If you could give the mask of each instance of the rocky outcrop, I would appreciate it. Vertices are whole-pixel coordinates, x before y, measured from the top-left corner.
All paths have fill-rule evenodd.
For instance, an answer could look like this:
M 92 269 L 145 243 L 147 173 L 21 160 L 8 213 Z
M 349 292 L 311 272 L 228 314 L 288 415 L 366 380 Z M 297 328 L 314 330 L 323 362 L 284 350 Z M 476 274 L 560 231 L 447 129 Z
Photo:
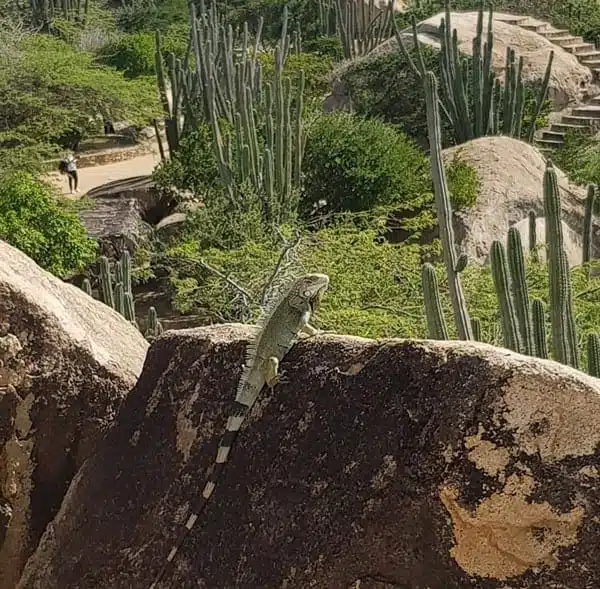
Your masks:
M 163 587 L 222 589 L 390 588 L 475 589 L 566 587 L 581 589 L 600 585 L 599 510 L 600 381 L 556 363 L 529 358 L 481 344 L 458 342 L 381 341 L 329 336 L 297 344 L 281 364 L 288 380 L 271 393 L 265 390 L 241 434 L 216 491 L 167 574 Z M 249 327 L 225 325 L 164 334 L 152 345 L 140 379 L 123 404 L 116 423 L 100 449 L 77 473 L 59 512 L 27 566 L 18 589 L 98 589 L 147 589 L 190 513 L 214 457 L 244 357 Z
M 0 241 L 0 589 L 14 589 L 27 559 L 34 550 L 43 531 L 56 514 L 72 478 L 85 459 L 95 450 L 98 440 L 110 427 L 122 401 L 140 374 L 148 344 L 137 330 L 109 307 L 94 300 L 78 288 L 66 284 L 44 271 L 18 250 Z
M 496 239 L 505 240 L 508 229 L 512 225 L 521 223 L 520 227 L 523 234 L 524 222 L 531 209 L 540 217 L 544 216 L 543 193 L 543 182 L 546 160 L 538 149 L 525 142 L 502 136 L 491 136 L 481 138 L 444 150 L 443 157 L 447 164 L 456 158 L 472 167 L 476 171 L 480 184 L 477 201 L 474 207 L 457 212 L 454 216 L 455 234 L 458 243 L 472 261 L 483 263 L 487 261 L 492 241 Z M 556 168 L 561 196 L 562 216 L 565 226 L 570 229 L 566 234 L 569 263 L 573 265 L 581 263 L 581 236 L 583 232 L 585 189 L 570 183 L 565 174 Z M 543 224 L 540 224 L 537 233 L 538 242 L 544 242 Z M 594 231 L 596 245 L 600 236 L 600 228 L 595 224 Z
M 149 225 L 143 221 L 139 201 L 135 198 L 99 198 L 93 199 L 90 207 L 79 211 L 78 216 L 88 235 L 98 242 L 101 254 L 118 260 L 126 249 L 133 255 L 146 240 L 151 230 Z

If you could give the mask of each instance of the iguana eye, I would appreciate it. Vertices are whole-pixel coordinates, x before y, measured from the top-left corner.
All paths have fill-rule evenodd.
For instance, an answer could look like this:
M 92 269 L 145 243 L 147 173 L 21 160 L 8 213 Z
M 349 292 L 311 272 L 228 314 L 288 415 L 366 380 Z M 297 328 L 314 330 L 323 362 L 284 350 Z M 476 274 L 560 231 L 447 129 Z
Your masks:
M 311 291 L 307 290 L 305 292 L 304 290 L 303 296 L 307 298 L 311 296 Z

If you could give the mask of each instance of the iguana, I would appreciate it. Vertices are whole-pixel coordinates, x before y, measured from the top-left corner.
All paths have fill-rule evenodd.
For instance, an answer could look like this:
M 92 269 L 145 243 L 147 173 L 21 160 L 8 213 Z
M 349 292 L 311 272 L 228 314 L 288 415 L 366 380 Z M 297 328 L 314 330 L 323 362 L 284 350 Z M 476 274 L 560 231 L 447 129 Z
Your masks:
M 247 349 L 245 366 L 237 388 L 237 393 L 226 424 L 226 430 L 220 442 L 215 462 L 209 471 L 201 498 L 201 503 L 188 518 L 185 527 L 177 541 L 171 549 L 162 568 L 149 588 L 155 589 L 193 526 L 212 495 L 219 476 L 224 467 L 237 434 L 265 384 L 271 389 L 280 382 L 279 363 L 285 355 L 302 335 L 309 337 L 320 332 L 309 324 L 310 317 L 317 309 L 323 295 L 330 283 L 327 275 L 314 273 L 305 275 L 293 281 L 280 298 L 263 313 L 257 324 L 257 333 Z

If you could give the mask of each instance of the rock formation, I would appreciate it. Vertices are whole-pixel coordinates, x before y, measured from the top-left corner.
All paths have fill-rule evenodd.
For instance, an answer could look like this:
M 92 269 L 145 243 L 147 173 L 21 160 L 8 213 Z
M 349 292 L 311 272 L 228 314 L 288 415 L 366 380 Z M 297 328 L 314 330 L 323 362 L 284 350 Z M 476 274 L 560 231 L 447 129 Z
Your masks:
M 464 589 L 567 587 L 580 589 L 600 586 L 598 547 L 600 503 L 598 447 L 600 440 L 600 381 L 563 366 L 475 343 L 387 340 L 382 342 L 329 335 L 298 344 L 281 364 L 288 382 L 262 395 L 238 441 L 214 495 L 167 574 L 162 588 L 251 589 L 391 589 L 401 588 Z M 123 404 L 115 424 L 98 451 L 80 468 L 54 521 L 48 527 L 19 584 L 19 589 L 146 589 L 185 522 L 212 463 L 240 371 L 250 327 L 223 325 L 163 334 L 151 347 L 140 379 Z
M 72 478 L 84 461 L 95 449 L 99 439 L 110 426 L 124 397 L 136 381 L 143 365 L 147 344 L 142 335 L 116 312 L 85 294 L 82 290 L 64 283 L 41 269 L 21 252 L 0 241 L 0 589 L 14 589 L 28 556 L 35 550 L 43 531 L 55 515 Z

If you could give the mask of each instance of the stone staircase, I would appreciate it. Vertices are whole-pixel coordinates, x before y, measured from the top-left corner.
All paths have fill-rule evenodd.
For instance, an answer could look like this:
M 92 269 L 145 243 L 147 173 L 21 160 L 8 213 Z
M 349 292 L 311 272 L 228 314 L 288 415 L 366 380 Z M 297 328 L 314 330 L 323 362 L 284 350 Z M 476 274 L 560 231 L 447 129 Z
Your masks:
M 568 30 L 556 28 L 546 22 L 529 17 L 503 14 L 495 16 L 495 20 L 499 20 L 534 32 L 544 37 L 564 50 L 573 54 L 581 64 L 592 71 L 593 81 L 600 81 L 600 50 L 597 50 L 594 44 L 585 42 L 582 37 L 571 35 Z M 578 106 L 571 108 L 569 115 L 563 115 L 559 123 L 552 123 L 548 129 L 543 129 L 540 138 L 536 139 L 536 145 L 543 151 L 550 151 L 562 146 L 567 131 L 579 131 L 587 133 L 600 129 L 600 96 L 597 96 Z

